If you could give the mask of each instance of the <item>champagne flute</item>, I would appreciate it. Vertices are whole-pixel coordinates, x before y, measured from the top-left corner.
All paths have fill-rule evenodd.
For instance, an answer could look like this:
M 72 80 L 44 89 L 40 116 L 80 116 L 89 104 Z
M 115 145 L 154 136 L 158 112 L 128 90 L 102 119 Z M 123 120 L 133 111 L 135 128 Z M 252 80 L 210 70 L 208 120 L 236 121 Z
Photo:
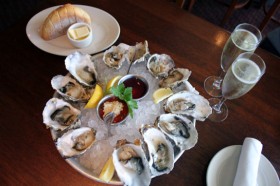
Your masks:
M 219 122 L 225 120 L 228 114 L 228 109 L 224 102 L 228 99 L 234 99 L 238 98 L 242 96 L 252 89 L 255 85 L 260 79 L 265 72 L 266 66 L 262 58 L 255 54 L 251 52 L 246 52 L 239 55 L 232 64 L 226 73 L 224 79 L 222 83 L 222 99 L 214 98 L 209 99 L 210 104 L 212 108 L 212 114 L 207 118 L 210 120 L 215 122 Z
M 220 86 L 223 79 L 223 77 L 228 69 L 231 65 L 232 63 L 238 55 L 244 52 L 254 52 L 255 50 L 258 46 L 261 41 L 262 37 L 261 33 L 258 28 L 250 24 L 244 23 L 242 23 L 237 26 L 232 33 L 226 43 L 223 49 L 223 51 L 221 57 L 221 72 L 219 76 L 211 76 L 206 79 L 204 83 L 204 88 L 209 95 L 213 97 L 221 97 L 222 95 L 221 86 Z

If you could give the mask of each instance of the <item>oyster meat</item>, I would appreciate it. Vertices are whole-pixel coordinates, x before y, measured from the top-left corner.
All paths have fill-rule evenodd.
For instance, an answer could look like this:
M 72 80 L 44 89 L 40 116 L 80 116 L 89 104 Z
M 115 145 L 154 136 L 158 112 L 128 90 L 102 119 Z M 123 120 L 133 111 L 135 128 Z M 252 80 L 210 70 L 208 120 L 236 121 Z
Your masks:
M 171 84 L 173 85 L 170 85 L 171 90 L 175 93 L 183 91 L 188 91 L 192 92 L 196 94 L 199 94 L 199 92 L 190 84 L 188 80 L 183 80 L 178 82 Z
M 66 129 L 72 125 L 78 122 L 79 122 L 80 110 L 77 109 L 73 107 L 68 103 L 60 99 L 56 98 L 51 98 L 46 104 L 46 105 L 43 111 L 43 121 L 47 128 L 53 128 L 51 129 L 62 131 Z
M 112 68 L 118 69 L 121 68 L 122 65 L 124 61 L 128 60 L 127 53 L 127 52 L 130 47 L 131 46 L 122 43 L 117 46 L 113 46 L 109 48 L 109 49 L 104 52 L 103 59 L 104 63 L 108 66 Z
M 167 77 L 170 70 L 172 70 L 175 66 L 175 64 L 173 60 L 169 55 L 164 54 L 158 55 L 160 54 L 153 54 L 149 59 L 147 63 L 147 68 L 151 74 L 157 78 Z
M 152 175 L 153 177 L 168 173 L 173 169 L 174 165 L 174 152 L 173 147 L 171 143 L 166 137 L 163 132 L 156 128 L 148 125 L 144 125 L 143 127 L 142 125 L 141 131 L 145 145 L 146 145 L 148 153 L 147 152 L 148 157 L 147 157 Z
M 94 86 L 97 82 L 97 73 L 95 69 L 94 64 L 91 60 L 91 59 L 90 55 L 86 54 L 82 54 L 81 52 L 74 52 L 66 57 L 65 62 L 66 69 L 70 72 L 73 77 L 80 83 L 86 86 L 90 86 L 90 87 Z
M 91 94 L 91 91 L 87 91 L 85 90 L 87 89 L 82 86 L 74 79 L 69 76 L 67 76 L 57 75 L 52 78 L 51 83 L 52 87 L 62 96 L 66 99 L 68 100 L 77 101 L 86 101 L 90 98 Z
M 145 61 L 147 56 L 149 56 L 148 43 L 146 40 L 143 44 L 142 42 L 136 44 L 135 46 L 130 46 L 126 44 L 122 43 L 117 46 L 113 46 L 104 52 L 103 59 L 104 63 L 108 66 L 112 68 L 119 69 L 121 68 L 122 64 L 126 61 L 130 63 L 136 63 Z
M 189 119 L 181 115 L 175 114 L 161 114 L 157 119 L 155 123 L 156 126 L 175 143 L 175 145 L 179 147 L 181 151 L 189 149 L 193 147 L 194 147 L 197 142 L 198 138 L 198 134 L 193 122 Z
M 70 130 L 57 139 L 56 145 L 58 150 L 60 153 L 64 158 L 68 158 L 75 157 L 82 154 L 83 153 L 92 146 L 95 141 L 95 136 L 96 132 L 94 129 L 87 127 L 83 127 L 79 128 Z
M 177 93 L 176 93 L 169 97 L 164 104 L 164 108 L 165 112 L 170 113 L 178 114 L 182 114 L 193 117 L 194 118 L 200 121 L 203 121 L 212 113 L 212 109 L 210 105 L 209 106 L 209 101 L 200 95 L 194 93 L 189 91 L 182 91 Z
M 183 68 L 176 68 L 174 69 L 168 73 L 168 76 L 163 78 L 159 81 L 159 86 L 165 88 L 173 86 L 178 83 L 179 83 L 183 80 L 188 80 L 189 76 L 190 78 L 191 73 L 192 72 L 187 69 Z
M 148 164 L 147 160 L 143 151 L 140 146 L 139 146 L 132 144 L 124 144 L 114 150 L 112 155 L 113 157 L 113 161 L 115 168 L 116 171 L 121 181 L 127 186 L 146 186 L 150 185 L 151 179 L 151 175 Z

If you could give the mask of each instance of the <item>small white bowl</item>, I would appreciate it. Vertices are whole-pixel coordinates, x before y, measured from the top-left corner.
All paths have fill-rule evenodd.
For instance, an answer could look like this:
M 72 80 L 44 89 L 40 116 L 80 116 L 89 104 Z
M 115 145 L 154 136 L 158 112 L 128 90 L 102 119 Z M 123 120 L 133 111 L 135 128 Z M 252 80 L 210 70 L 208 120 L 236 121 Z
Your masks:
M 67 36 L 71 44 L 75 47 L 80 48 L 84 48 L 90 45 L 92 41 L 92 30 L 90 25 L 85 23 L 76 23 L 72 25 L 68 28 L 67 32 Z M 79 27 L 83 27 L 81 26 L 87 26 L 89 30 L 89 35 L 85 38 L 81 40 L 76 40 L 71 37 L 69 33 L 69 30 L 74 29 Z

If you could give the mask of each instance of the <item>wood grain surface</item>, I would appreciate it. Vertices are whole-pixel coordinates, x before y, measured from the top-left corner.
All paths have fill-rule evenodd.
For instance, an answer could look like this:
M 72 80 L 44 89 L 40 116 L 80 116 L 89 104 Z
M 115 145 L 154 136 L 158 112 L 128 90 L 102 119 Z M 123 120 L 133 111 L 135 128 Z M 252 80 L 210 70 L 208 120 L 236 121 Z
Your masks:
M 0 74 L 1 78 L 0 99 L 0 150 L 0 185 L 84 185 L 106 185 L 92 180 L 84 176 L 75 170 L 61 157 L 56 148 L 49 132 L 42 123 L 42 111 L 47 101 L 52 97 L 53 93 L 50 83 L 51 78 L 56 75 L 67 73 L 64 64 L 65 57 L 57 56 L 42 51 L 34 46 L 28 39 L 25 32 L 27 22 L 35 14 L 49 7 L 67 3 L 68 1 L 50 1 L 42 0 L 34 10 L 30 12 L 13 26 L 1 32 L 0 40 L 1 44 L 1 62 Z M 170 55 L 174 60 L 177 66 L 190 69 L 192 73 L 189 81 L 205 98 L 210 98 L 204 90 L 203 83 L 206 77 L 218 74 L 222 49 L 230 33 L 183 10 L 175 3 L 163 0 L 117 0 L 113 1 L 107 0 L 92 0 L 69 1 L 73 4 L 81 4 L 99 8 L 111 14 L 119 22 L 121 29 L 120 37 L 115 44 L 122 43 L 133 45 L 137 42 L 148 41 L 150 53 L 164 53 Z M 203 122 L 197 122 L 197 128 L 199 136 L 198 142 L 194 148 L 185 152 L 175 165 L 174 169 L 170 174 L 157 177 L 152 179 L 151 185 L 167 186 L 171 185 L 184 186 L 195 186 L 206 185 L 206 173 L 208 165 L 212 158 L 220 149 L 231 145 L 242 144 L 245 137 L 253 137 L 259 139 L 263 144 L 263 153 L 273 165 L 280 176 L 280 122 L 279 105 L 280 59 L 263 50 L 257 49 L 256 53 L 260 55 L 266 63 L 267 67 L 265 75 L 249 93 L 239 99 L 226 101 L 229 111 L 229 117 L 222 123 L 214 123 L 207 120 Z

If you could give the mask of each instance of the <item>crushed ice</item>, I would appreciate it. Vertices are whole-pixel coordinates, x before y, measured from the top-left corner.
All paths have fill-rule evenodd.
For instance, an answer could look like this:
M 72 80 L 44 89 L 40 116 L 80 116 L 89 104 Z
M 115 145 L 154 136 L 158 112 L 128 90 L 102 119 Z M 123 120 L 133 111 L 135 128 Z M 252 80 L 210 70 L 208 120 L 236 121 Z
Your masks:
M 115 126 L 111 126 L 111 136 L 108 136 L 108 129 L 102 120 L 98 119 L 96 109 L 82 110 L 82 126 L 88 126 L 94 128 L 96 131 L 96 143 L 84 154 L 78 159 L 81 165 L 91 170 L 95 175 L 99 175 L 105 163 L 109 157 L 112 153 L 117 140 L 125 139 L 131 142 L 138 138 L 141 138 L 139 131 L 140 126 L 143 124 L 153 124 L 158 116 L 163 112 L 162 107 L 158 104 L 154 104 L 152 100 L 152 95 L 155 90 L 158 89 L 158 80 L 153 77 L 148 71 L 146 67 L 146 62 L 143 62 L 132 65 L 130 70 L 130 74 L 135 74 L 140 75 L 145 78 L 149 84 L 149 92 L 146 97 L 138 102 L 138 109 L 134 111 L 134 118 L 128 118 L 125 123 Z M 107 82 L 112 78 L 118 75 L 126 75 L 130 65 L 126 62 L 123 63 L 122 67 L 118 70 L 107 67 L 102 60 L 102 56 L 98 56 L 92 58 L 98 73 L 98 80 L 101 85 L 105 87 Z

